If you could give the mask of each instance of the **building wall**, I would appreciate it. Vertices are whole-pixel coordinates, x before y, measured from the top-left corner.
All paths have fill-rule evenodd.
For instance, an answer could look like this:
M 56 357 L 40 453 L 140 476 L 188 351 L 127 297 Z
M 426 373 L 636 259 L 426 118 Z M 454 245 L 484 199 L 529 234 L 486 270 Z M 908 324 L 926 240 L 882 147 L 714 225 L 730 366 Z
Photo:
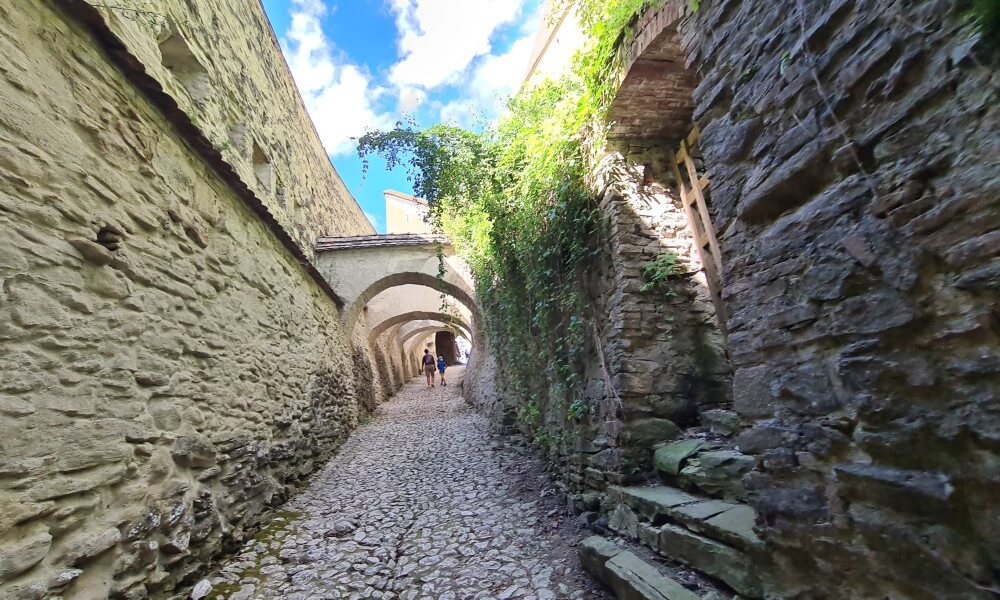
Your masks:
M 336 304 L 267 226 L 179 136 L 174 126 L 110 62 L 90 33 L 73 18 L 40 1 L 0 0 L 0 227 L 0 437 L 0 599 L 154 597 L 192 580 L 211 557 L 242 539 L 256 522 L 331 454 L 357 422 L 356 367 L 344 351 Z M 337 189 L 333 172 L 321 158 L 311 134 L 273 97 L 240 116 L 271 145 L 286 139 L 306 148 L 307 155 L 287 154 L 288 193 L 298 198 L 316 197 L 316 211 L 284 216 L 301 237 L 335 225 L 353 233 L 367 226 L 351 203 L 318 193 Z M 243 8 L 211 13 L 232 39 L 269 40 L 256 12 Z M 228 80 L 217 88 L 243 93 L 250 107 L 255 78 L 263 77 L 277 88 L 290 83 L 278 65 L 246 64 L 243 86 Z M 214 123 L 224 104 L 207 103 L 204 123 Z M 214 60 L 238 52 L 213 39 Z M 140 48 L 139 25 L 120 23 Z M 251 125 L 269 109 L 278 118 Z
M 391 234 L 412 233 L 433 233 L 433 229 L 425 220 L 428 210 L 426 205 L 412 200 L 394 195 L 387 191 L 385 195 L 387 222 L 387 233 Z
M 998 493 L 995 405 L 1000 388 L 1000 329 L 997 325 L 997 283 L 1000 278 L 1000 181 L 995 164 L 1000 153 L 997 51 L 970 31 L 955 2 L 943 1 L 702 2 L 695 13 L 687 1 L 675 0 L 641 18 L 630 40 L 634 53 L 626 57 L 638 70 L 637 85 L 619 94 L 618 113 L 632 118 L 618 133 L 618 143 L 658 144 L 666 152 L 697 122 L 710 189 L 710 207 L 722 248 L 733 408 L 742 422 L 735 447 L 754 457 L 754 469 L 738 481 L 759 514 L 757 527 L 774 565 L 757 565 L 769 593 L 779 597 L 882 598 L 985 598 L 995 594 L 1000 553 L 996 534 L 1000 523 L 990 499 Z M 483 394 L 488 375 L 471 380 L 474 397 L 511 409 L 500 376 L 497 394 Z M 665 52 L 685 58 L 688 74 L 655 62 Z M 670 327 L 658 318 L 626 320 L 649 332 Z M 690 81 L 692 105 L 660 93 L 677 91 Z M 671 185 L 672 176 L 654 168 L 647 180 Z M 676 122 L 678 108 L 693 115 L 688 126 Z M 629 378 L 628 387 L 646 388 L 648 377 Z M 590 398 L 606 396 L 594 378 Z M 578 450 L 584 458 L 599 447 L 583 444 Z
M 256 0 L 228 0 L 208 2 L 179 2 L 172 0 L 145 0 L 141 8 L 164 16 L 138 16 L 123 10 L 99 9 L 108 26 L 118 35 L 128 51 L 176 102 L 309 257 L 318 236 L 373 234 L 373 228 L 331 164 L 300 97 L 264 11 Z M 90 4 L 107 6 L 113 4 L 94 1 Z
M 574 55 L 585 41 L 585 36 L 571 4 L 552 0 L 548 0 L 545 4 L 541 26 L 535 38 L 524 82 L 539 81 L 545 78 L 557 78 L 569 69 Z

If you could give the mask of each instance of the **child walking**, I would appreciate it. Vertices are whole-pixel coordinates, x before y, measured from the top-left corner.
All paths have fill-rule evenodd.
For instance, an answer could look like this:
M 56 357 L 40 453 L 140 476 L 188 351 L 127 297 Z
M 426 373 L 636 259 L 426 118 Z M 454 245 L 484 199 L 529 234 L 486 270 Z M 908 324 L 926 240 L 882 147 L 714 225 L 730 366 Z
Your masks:
M 441 385 L 446 386 L 447 384 L 445 380 L 445 371 L 447 366 L 443 357 L 439 355 L 437 361 L 437 368 L 439 372 L 440 376 Z

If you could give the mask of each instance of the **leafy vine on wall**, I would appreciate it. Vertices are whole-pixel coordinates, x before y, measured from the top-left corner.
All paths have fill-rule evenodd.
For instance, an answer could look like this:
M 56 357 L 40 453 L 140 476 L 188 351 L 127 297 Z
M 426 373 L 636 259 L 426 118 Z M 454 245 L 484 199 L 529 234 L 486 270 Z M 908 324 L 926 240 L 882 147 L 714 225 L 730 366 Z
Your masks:
M 592 408 L 582 402 L 584 351 L 594 314 L 586 293 L 586 281 L 601 247 L 602 227 L 595 199 L 584 180 L 593 158 L 590 150 L 602 143 L 607 109 L 614 92 L 619 46 L 635 17 L 662 0 L 581 0 L 574 4 L 589 41 L 575 58 L 572 70 L 561 78 L 527 86 L 509 102 L 507 114 L 493 127 L 478 132 L 442 124 L 420 130 L 412 123 L 398 123 L 394 130 L 370 132 L 359 140 L 359 153 L 365 164 L 371 155 L 383 156 L 390 169 L 401 165 L 407 170 L 416 194 L 429 200 L 432 225 L 449 236 L 472 270 L 489 340 L 504 373 L 507 387 L 516 397 L 519 422 L 542 445 L 559 443 L 543 425 L 547 414 L 560 413 L 564 419 L 580 418 Z

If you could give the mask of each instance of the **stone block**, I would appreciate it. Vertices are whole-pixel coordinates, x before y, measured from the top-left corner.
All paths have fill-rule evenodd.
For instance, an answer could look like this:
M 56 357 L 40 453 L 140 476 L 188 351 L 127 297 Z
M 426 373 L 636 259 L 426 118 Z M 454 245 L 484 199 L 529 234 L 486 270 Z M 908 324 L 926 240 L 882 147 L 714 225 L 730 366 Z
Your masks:
M 654 467 L 659 471 L 675 476 L 679 474 L 685 460 L 694 454 L 705 445 L 705 441 L 697 439 L 688 439 L 667 444 L 657 449 L 654 454 L 653 461 Z
M 747 555 L 729 546 L 696 534 L 682 527 L 669 524 L 660 527 L 658 551 L 663 555 L 688 565 L 708 575 L 724 582 L 738 592 L 753 598 L 761 597 L 760 583 L 753 569 L 753 563 Z
M 47 555 L 52 543 L 52 537 L 48 531 L 34 527 L 11 540 L 6 540 L 0 547 L 0 581 L 8 580 L 27 571 L 43 560 Z
M 741 424 L 741 420 L 738 414 L 732 411 L 726 410 L 707 410 L 700 413 L 701 423 L 712 432 L 727 436 L 731 435 L 739 431 Z
M 740 415 L 746 418 L 764 418 L 772 416 L 774 411 L 773 405 L 774 401 L 770 391 L 770 384 L 773 372 L 769 367 L 763 366 L 736 369 L 733 378 L 733 403 L 735 411 Z
M 680 433 L 680 429 L 673 421 L 659 418 L 635 419 L 624 424 L 622 434 L 623 439 L 630 449 L 645 448 L 650 448 L 657 444 L 674 440 Z
M 581 561 L 588 572 L 614 592 L 617 597 L 623 600 L 698 600 L 699 597 L 674 580 L 662 575 L 651 565 L 643 561 L 631 552 L 621 550 L 611 542 L 598 536 L 584 539 L 577 548 Z
M 713 495 L 720 495 L 728 499 L 744 497 L 745 493 L 741 480 L 753 467 L 755 463 L 755 458 L 730 450 L 715 450 L 700 453 L 689 459 L 687 465 L 681 470 L 680 477 L 681 482 L 695 487 Z

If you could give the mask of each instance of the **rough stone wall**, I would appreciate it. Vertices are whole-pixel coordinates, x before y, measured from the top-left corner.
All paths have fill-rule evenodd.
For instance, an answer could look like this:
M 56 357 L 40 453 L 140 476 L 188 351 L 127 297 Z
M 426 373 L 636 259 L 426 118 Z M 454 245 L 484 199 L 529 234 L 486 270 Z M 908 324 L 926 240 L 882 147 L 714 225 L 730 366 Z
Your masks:
M 331 164 L 300 97 L 264 11 L 257 0 L 214 0 L 210 2 L 181 2 L 174 0 L 145 0 L 126 4 L 85 0 L 91 4 L 103 6 L 99 12 L 131 53 L 201 130 L 309 257 L 319 236 L 355 235 L 375 232 Z M 108 9 L 109 5 L 140 8 L 159 17 Z
M 681 206 L 671 190 L 655 180 L 651 174 L 666 172 L 665 155 L 660 147 L 640 144 L 609 154 L 594 170 L 591 183 L 607 223 L 604 249 L 584 286 L 594 308 L 596 330 L 587 340 L 582 391 L 562 396 L 556 390 L 540 401 L 542 426 L 553 471 L 575 492 L 602 490 L 609 484 L 625 482 L 649 476 L 654 446 L 676 439 L 686 427 L 698 424 L 701 412 L 728 406 L 730 373 L 722 335 L 719 330 L 700 259 Z M 503 363 L 486 346 L 484 356 L 473 355 L 465 382 L 467 400 L 491 413 L 500 428 L 511 433 L 523 402 L 508 390 Z M 642 290 L 647 281 L 640 269 L 667 252 L 676 255 L 678 272 L 662 289 Z M 567 418 L 567 405 L 581 399 L 588 411 L 579 418 Z
M 855 598 L 988 598 L 999 589 L 1000 540 L 997 395 L 1000 390 L 997 284 L 1000 279 L 999 72 L 997 54 L 962 28 L 952 1 L 820 0 L 805 2 L 701 2 L 701 11 L 682 25 L 688 60 L 703 76 L 694 96 L 723 255 L 735 408 L 750 428 L 738 437 L 740 448 L 757 456 L 757 469 L 745 480 L 761 518 L 758 525 L 779 565 L 773 593 L 785 596 Z
M 608 155 L 594 171 L 594 185 L 602 199 L 600 207 L 608 222 L 607 268 L 598 279 L 602 337 L 601 348 L 594 347 L 596 361 L 591 361 L 587 402 L 602 407 L 603 432 L 591 444 L 612 446 L 587 459 L 592 467 L 609 469 L 626 479 L 648 473 L 653 446 L 675 439 L 683 428 L 699 423 L 700 412 L 725 406 L 729 403 L 729 369 L 724 340 L 718 326 L 700 258 L 679 199 L 653 175 L 668 172 L 663 151 L 655 146 L 632 146 Z M 643 290 L 648 280 L 641 270 L 666 253 L 676 257 L 676 272 L 663 287 Z M 608 460 L 616 454 L 620 465 Z M 603 365 L 596 354 L 603 351 Z M 604 369 L 612 387 L 606 385 Z
M 0 239 L 0 435 L 0 599 L 155 597 L 186 581 L 220 549 L 239 540 L 269 506 L 279 501 L 337 447 L 356 422 L 355 373 L 349 353 L 343 353 L 337 307 L 292 255 L 219 177 L 194 155 L 166 121 L 109 62 L 78 22 L 38 1 L 1 0 L 0 9 Z

